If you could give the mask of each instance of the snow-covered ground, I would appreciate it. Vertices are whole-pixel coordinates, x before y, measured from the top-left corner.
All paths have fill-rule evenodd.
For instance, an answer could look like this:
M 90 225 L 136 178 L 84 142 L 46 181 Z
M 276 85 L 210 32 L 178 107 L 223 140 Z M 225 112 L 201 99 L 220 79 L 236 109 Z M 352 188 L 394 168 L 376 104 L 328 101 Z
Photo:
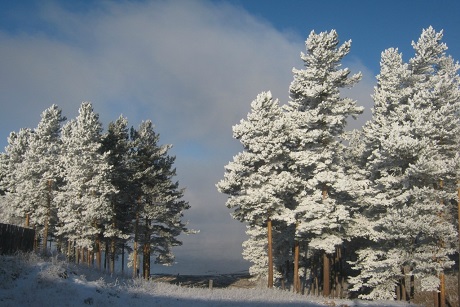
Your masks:
M 285 291 L 274 289 L 208 289 L 183 287 L 160 282 L 147 281 L 111 276 L 83 266 L 78 266 L 53 258 L 46 261 L 32 254 L 23 256 L 0 256 L 0 306 L 84 306 L 88 305 L 99 306 L 130 306 L 168 306 L 172 307 L 185 306 L 189 307 L 196 306 L 298 306 L 308 307 L 329 306 L 410 306 L 403 303 L 386 301 L 382 302 L 372 302 L 353 300 L 336 300 L 298 295 Z

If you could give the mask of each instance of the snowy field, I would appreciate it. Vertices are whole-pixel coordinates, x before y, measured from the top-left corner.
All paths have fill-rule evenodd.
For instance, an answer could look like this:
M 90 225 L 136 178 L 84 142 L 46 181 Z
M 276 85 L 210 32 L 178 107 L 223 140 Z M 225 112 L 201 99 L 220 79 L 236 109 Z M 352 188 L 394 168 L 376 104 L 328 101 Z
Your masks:
M 46 261 L 33 255 L 28 255 L 24 257 L 0 256 L 0 306 L 38 306 L 109 306 L 113 307 L 120 306 L 178 306 L 293 306 L 313 307 L 322 306 L 407 306 L 411 305 L 397 302 L 375 302 L 325 299 L 308 297 L 274 289 L 210 289 L 183 287 L 160 282 L 153 282 L 110 276 L 82 266 L 78 266 L 54 259 Z

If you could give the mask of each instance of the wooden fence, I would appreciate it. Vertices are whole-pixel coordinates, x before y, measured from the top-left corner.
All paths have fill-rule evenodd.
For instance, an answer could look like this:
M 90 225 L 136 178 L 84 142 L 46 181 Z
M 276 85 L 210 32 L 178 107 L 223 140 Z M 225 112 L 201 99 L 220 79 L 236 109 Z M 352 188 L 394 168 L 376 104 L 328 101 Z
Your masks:
M 28 252 L 33 250 L 34 244 L 35 230 L 33 229 L 25 228 L 13 225 L 5 224 L 0 223 L 0 254 L 12 254 L 18 251 Z

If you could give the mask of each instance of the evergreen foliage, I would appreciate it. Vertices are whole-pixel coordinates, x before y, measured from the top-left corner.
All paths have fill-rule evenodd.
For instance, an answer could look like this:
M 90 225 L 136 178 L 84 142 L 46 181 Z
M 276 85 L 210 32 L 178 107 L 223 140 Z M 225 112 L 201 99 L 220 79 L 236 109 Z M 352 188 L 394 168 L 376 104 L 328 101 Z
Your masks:
M 158 263 L 169 264 L 173 261 L 172 247 L 182 244 L 177 238 L 182 232 L 189 232 L 182 221 L 183 211 L 189 208 L 188 203 L 182 200 L 184 190 L 179 188 L 178 182 L 173 182 L 176 172 L 173 166 L 175 158 L 168 155 L 169 145 L 158 145 L 159 137 L 154 131 L 151 121 L 143 122 L 138 131 L 127 128 L 127 119 L 121 116 L 114 122 L 110 123 L 106 134 L 102 135 L 102 125 L 91 104 L 85 101 L 80 107 L 78 116 L 61 127 L 61 123 L 65 120 L 59 108 L 54 105 L 42 113 L 42 119 L 36 129 L 22 129 L 17 133 L 11 133 L 4 153 L 0 157 L 0 189 L 2 193 L 0 205 L 9 207 L 1 210 L 10 222 L 19 221 L 38 230 L 43 241 L 43 252 L 46 252 L 46 240 L 49 235 L 57 238 L 60 251 L 65 251 L 72 259 L 75 251 L 76 260 L 86 251 L 87 262 L 95 252 L 100 266 L 102 245 L 105 241 L 105 254 L 110 256 L 110 269 L 113 273 L 115 258 L 129 243 L 129 239 L 135 237 L 133 222 L 137 216 L 141 218 L 141 242 L 144 247 L 144 266 L 149 268 L 150 252 L 155 255 Z M 149 270 L 145 272 L 146 279 L 151 274 Z M 149 253 L 145 253 L 147 245 Z
M 225 168 L 224 178 L 216 185 L 219 191 L 228 195 L 226 206 L 233 210 L 232 217 L 248 224 L 248 240 L 243 243 L 243 257 L 253 263 L 249 271 L 256 275 L 264 275 L 267 263 L 265 220 L 273 219 L 274 252 L 279 278 L 289 277 L 292 263 L 294 243 L 309 248 L 303 252 L 306 278 L 313 282 L 320 275 L 326 276 L 322 287 L 327 287 L 330 256 L 318 257 L 318 252 L 336 256 L 332 272 L 336 280 L 342 273 L 339 247 L 347 241 L 348 260 L 357 273 L 349 279 L 351 289 L 365 299 L 390 299 L 398 297 L 396 291 L 404 291 L 406 278 L 418 279 L 424 291 L 442 291 L 443 274 L 455 264 L 452 258 L 457 246 L 457 194 L 459 173 L 460 103 L 460 89 L 459 64 L 446 54 L 447 46 L 441 42 L 442 34 L 429 27 L 413 45 L 416 54 L 406 63 L 397 49 L 391 48 L 382 52 L 380 73 L 377 77 L 378 83 L 372 96 L 374 100 L 373 117 L 362 129 L 346 133 L 347 118 L 361 114 L 362 110 L 352 99 L 341 97 L 341 89 L 351 87 L 361 78 L 361 74 L 351 75 L 349 70 L 341 68 L 341 61 L 350 51 L 350 40 L 340 45 L 336 31 L 319 33 L 311 32 L 306 42 L 307 52 L 301 54 L 305 69 L 293 69 L 294 79 L 290 87 L 290 101 L 280 108 L 278 101 L 273 101 L 269 92 L 260 94 L 252 103 L 247 119 L 233 127 L 234 137 L 242 143 L 244 149 Z M 321 272 L 318 259 L 325 265 Z M 282 263 L 287 263 L 287 270 L 282 269 Z
M 382 53 L 381 70 L 373 97 L 375 102 L 373 119 L 364 126 L 361 137 L 361 167 L 365 170 L 363 177 L 369 184 L 362 202 L 360 223 L 368 229 L 361 231 L 370 241 L 369 246 L 358 251 L 358 258 L 354 265 L 359 275 L 350 279 L 354 290 L 371 289 L 360 296 L 369 299 L 387 299 L 396 297 L 396 288 L 408 275 L 420 279 L 423 289 L 429 291 L 437 290 L 439 285 L 438 276 L 455 263 L 448 257 L 455 252 L 457 234 L 451 201 L 455 199 L 456 172 L 454 158 L 458 148 L 460 92 L 459 87 L 458 64 L 445 54 L 446 46 L 441 42 L 442 34 L 430 27 L 422 32 L 420 39 L 412 44 L 416 55 L 405 64 L 397 49 L 389 49 Z

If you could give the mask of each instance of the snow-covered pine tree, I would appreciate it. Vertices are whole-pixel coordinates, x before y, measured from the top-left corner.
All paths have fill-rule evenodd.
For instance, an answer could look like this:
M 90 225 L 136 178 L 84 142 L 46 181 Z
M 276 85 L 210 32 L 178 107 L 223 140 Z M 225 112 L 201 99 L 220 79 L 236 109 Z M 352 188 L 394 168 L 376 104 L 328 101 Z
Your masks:
M 423 31 L 419 41 L 413 44 L 416 54 L 407 64 L 403 64 L 402 58 L 396 49 L 389 49 L 382 53 L 381 70 L 373 97 L 375 103 L 373 119 L 364 126 L 362 134 L 363 148 L 361 159 L 369 186 L 363 199 L 359 223 L 367 227 L 360 227 L 359 233 L 375 243 L 358 251 L 358 258 L 354 265 L 361 274 L 350 279 L 354 291 L 369 289 L 360 296 L 369 299 L 388 299 L 405 296 L 404 283 L 406 275 L 420 278 L 423 290 L 437 290 L 439 283 L 438 275 L 453 264 L 448 257 L 454 250 L 456 233 L 449 205 L 450 200 L 454 198 L 455 170 L 453 161 L 456 137 L 459 133 L 458 100 L 459 81 L 457 73 L 458 67 L 451 58 L 445 56 L 446 46 L 440 42 L 443 33 L 436 33 L 431 27 Z M 395 292 L 398 285 L 400 293 Z
M 111 167 L 110 176 L 110 181 L 118 192 L 110 194 L 110 200 L 113 214 L 112 220 L 104 229 L 105 238 L 98 237 L 96 243 L 97 263 L 100 269 L 101 259 L 101 239 L 110 240 L 106 246 L 110 245 L 109 250 L 104 251 L 110 255 L 110 271 L 114 272 L 115 259 L 118 252 L 121 248 L 122 260 L 122 271 L 124 268 L 124 247 L 131 231 L 132 211 L 132 207 L 135 202 L 132 186 L 132 174 L 129 165 L 129 157 L 131 146 L 127 119 L 121 116 L 114 122 L 109 123 L 107 133 L 103 135 L 101 151 L 107 154 L 108 162 Z
M 31 136 L 28 149 L 25 153 L 22 165 L 23 179 L 16 183 L 17 187 L 21 189 L 25 202 L 31 206 L 29 209 L 31 213 L 30 220 L 34 225 L 37 232 L 41 233 L 42 247 L 42 252 L 46 253 L 47 240 L 49 231 L 54 231 L 49 228 L 54 226 L 57 220 L 56 211 L 56 206 L 53 200 L 53 195 L 62 182 L 60 166 L 58 162 L 60 157 L 61 145 L 60 137 L 61 123 L 67 119 L 62 116 L 62 111 L 55 105 L 53 105 L 41 114 L 41 120 Z
M 2 164 L 1 169 L 3 173 L 0 179 L 1 188 L 5 194 L 3 197 L 5 198 L 4 204 L 9 204 L 4 213 L 6 218 L 10 222 L 18 224 L 22 224 L 28 228 L 30 225 L 30 216 L 31 212 L 30 208 L 30 204 L 24 201 L 22 190 L 17 185 L 18 182 L 22 181 L 23 173 L 23 166 L 24 156 L 28 149 L 32 135 L 32 130 L 28 128 L 23 128 L 16 132 L 11 132 L 8 138 L 8 144 L 6 147 L 1 160 Z
M 350 52 L 351 40 L 339 45 L 338 35 L 336 30 L 316 34 L 313 30 L 306 41 L 306 52 L 301 54 L 305 69 L 293 69 L 294 79 L 290 87 L 290 101 L 286 107 L 286 125 L 290 133 L 289 140 L 290 160 L 292 161 L 291 174 L 301 182 L 301 188 L 295 198 L 296 206 L 295 210 L 297 223 L 296 240 L 301 240 L 308 243 L 310 249 L 314 249 L 323 253 L 323 293 L 328 296 L 330 292 L 329 257 L 342 243 L 344 239 L 343 231 L 350 218 L 347 202 L 353 193 L 342 164 L 341 156 L 345 146 L 340 141 L 349 116 L 354 117 L 362 112 L 362 107 L 358 107 L 353 99 L 340 97 L 340 89 L 351 87 L 360 80 L 361 74 L 350 75 L 350 69 L 341 68 L 341 61 Z
M 143 121 L 138 130 L 131 129 L 132 146 L 131 161 L 131 170 L 133 174 L 133 190 L 138 193 L 135 197 L 137 201 L 135 208 L 135 232 L 134 259 L 137 259 L 138 242 L 142 245 L 143 257 L 143 277 L 147 280 L 150 276 L 150 264 L 152 255 L 156 255 L 156 263 L 168 265 L 174 261 L 174 256 L 171 248 L 182 244 L 177 238 L 182 232 L 188 232 L 181 219 L 185 210 L 189 208 L 188 203 L 182 199 L 184 190 L 179 188 L 179 183 L 173 181 L 177 171 L 172 167 L 176 158 L 167 154 L 172 145 L 159 145 L 159 135 L 154 131 L 154 127 L 151 121 Z M 135 264 L 134 268 L 135 272 L 137 268 Z
M 91 103 L 83 102 L 79 109 L 79 114 L 75 119 L 68 122 L 62 129 L 62 152 L 60 162 L 63 172 L 64 183 L 55 199 L 59 203 L 58 214 L 59 222 L 57 226 L 57 235 L 61 236 L 79 250 L 93 251 L 95 238 L 103 232 L 103 225 L 110 225 L 113 218 L 112 206 L 109 197 L 114 194 L 116 190 L 110 181 L 110 172 L 111 168 L 108 162 L 107 154 L 101 154 L 101 136 L 102 128 L 98 116 L 93 110 Z
M 267 232 L 271 232 L 271 222 L 285 224 L 293 224 L 290 199 L 295 192 L 295 181 L 288 169 L 289 158 L 284 145 L 287 139 L 287 133 L 283 118 L 283 112 L 277 100 L 273 100 L 271 92 L 262 92 L 251 104 L 251 111 L 248 115 L 246 120 L 241 120 L 240 124 L 233 126 L 233 136 L 243 144 L 244 151 L 235 156 L 232 161 L 225 168 L 224 179 L 217 183 L 218 191 L 229 195 L 226 204 L 228 208 L 234 209 L 232 216 L 239 221 L 248 223 L 252 227 L 268 227 Z M 269 239 L 268 246 L 269 267 L 268 272 L 268 287 L 273 285 L 273 267 L 270 263 L 271 243 Z M 253 254 L 253 259 L 248 259 L 255 264 L 255 271 L 261 255 Z M 245 257 L 249 257 L 249 252 L 244 252 Z
M 242 257 L 252 263 L 249 269 L 249 274 L 257 278 L 267 275 L 268 258 L 267 249 L 267 228 L 262 226 L 255 225 L 251 226 L 247 225 L 246 234 L 249 238 L 242 243 L 243 249 Z

